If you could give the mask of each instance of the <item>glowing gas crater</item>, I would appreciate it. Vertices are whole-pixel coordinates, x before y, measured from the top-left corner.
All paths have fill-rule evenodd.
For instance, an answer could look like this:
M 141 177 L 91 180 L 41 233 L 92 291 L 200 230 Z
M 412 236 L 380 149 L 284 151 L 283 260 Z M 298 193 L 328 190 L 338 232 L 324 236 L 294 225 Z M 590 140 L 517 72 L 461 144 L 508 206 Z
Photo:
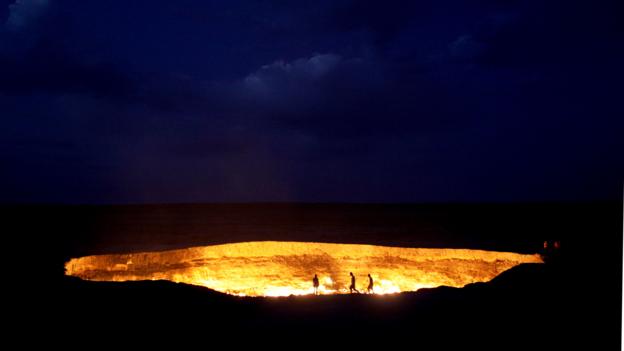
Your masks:
M 225 293 L 242 296 L 279 296 L 313 294 L 312 278 L 317 273 L 319 280 L 319 294 L 349 293 L 350 271 L 356 276 L 356 288 L 363 293 L 370 283 L 366 274 L 371 274 L 374 281 L 374 294 L 385 294 L 417 290 L 421 288 L 443 286 L 462 287 L 470 283 L 489 281 L 502 272 L 522 263 L 542 263 L 540 256 L 503 252 L 461 249 L 428 249 L 391 247 L 367 245 L 299 242 L 278 242 L 266 241 L 216 245 L 158 252 L 151 252 L 89 256 L 71 259 L 65 266 L 67 274 L 88 280 L 105 281 L 166 280 L 204 286 Z

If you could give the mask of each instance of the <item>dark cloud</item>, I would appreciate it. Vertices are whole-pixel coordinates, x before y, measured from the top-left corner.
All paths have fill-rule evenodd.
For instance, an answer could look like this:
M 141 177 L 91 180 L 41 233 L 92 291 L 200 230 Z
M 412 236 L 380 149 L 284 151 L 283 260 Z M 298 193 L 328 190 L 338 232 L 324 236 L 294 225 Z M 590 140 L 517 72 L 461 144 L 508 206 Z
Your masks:
M 120 99 L 132 98 L 133 87 L 134 83 L 130 77 L 112 64 L 102 63 L 88 63 L 71 56 L 59 47 L 47 42 L 41 42 L 31 48 L 18 54 L 10 56 L 6 55 L 0 57 L 0 92 L 9 95 L 17 95 L 44 92 L 52 94 L 77 93 L 100 97 L 111 97 Z
M 610 61 L 617 58 L 608 57 L 613 54 L 621 55 L 621 50 L 611 51 L 617 47 L 621 48 L 624 33 L 623 20 L 624 7 L 620 1 L 605 1 L 598 4 L 592 4 L 582 1 L 556 2 L 540 2 L 530 1 L 515 7 L 511 7 L 489 18 L 488 25 L 481 28 L 474 35 L 477 40 L 486 44 L 486 49 L 478 59 L 484 64 L 496 66 L 519 66 L 538 67 L 542 65 L 555 66 L 573 63 L 582 63 L 595 59 L 596 55 Z
M 432 84 L 430 76 L 424 72 L 400 76 L 384 67 L 382 63 L 360 58 L 344 58 L 336 54 L 317 54 L 310 57 L 300 58 L 290 62 L 279 61 L 265 66 L 247 76 L 233 89 L 238 97 L 244 99 L 250 114 L 262 116 L 264 120 L 275 122 L 279 126 L 310 133 L 323 138 L 350 138 L 354 136 L 374 136 L 405 133 L 420 134 L 432 131 L 460 127 L 470 120 L 471 114 L 464 98 L 444 87 Z M 453 101 L 453 106 L 444 102 Z
M 9 30 L 13 31 L 17 31 L 21 30 L 37 21 L 45 12 L 48 6 L 48 0 L 18 0 L 9 6 L 9 16 L 5 23 L 5 27 Z
M 483 53 L 485 49 L 485 45 L 479 42 L 474 38 L 470 35 L 466 34 L 467 35 L 461 35 L 454 41 L 449 44 L 449 52 L 452 57 L 461 60 L 471 60 L 475 58 L 480 57 Z
M 324 1 L 302 4 L 289 1 L 175 2 L 153 1 L 91 3 L 82 1 L 54 2 L 21 0 L 8 7 L 0 34 L 0 101 L 4 123 L 0 136 L 0 159 L 10 170 L 0 175 L 2 201 L 66 201 L 70 202 L 299 200 L 306 201 L 460 201 L 612 198 L 621 195 L 622 162 L 616 150 L 624 149 L 620 102 L 624 36 L 621 3 L 613 1 L 600 2 L 482 1 L 473 4 L 451 1 Z
M 337 28 L 343 30 L 364 30 L 368 31 L 372 34 L 375 45 L 384 46 L 396 36 L 408 22 L 423 15 L 423 12 L 428 12 L 429 3 L 416 3 L 413 1 L 406 1 L 398 0 L 396 1 L 372 1 L 368 2 L 356 1 L 349 1 L 338 4 L 333 14 L 333 19 Z

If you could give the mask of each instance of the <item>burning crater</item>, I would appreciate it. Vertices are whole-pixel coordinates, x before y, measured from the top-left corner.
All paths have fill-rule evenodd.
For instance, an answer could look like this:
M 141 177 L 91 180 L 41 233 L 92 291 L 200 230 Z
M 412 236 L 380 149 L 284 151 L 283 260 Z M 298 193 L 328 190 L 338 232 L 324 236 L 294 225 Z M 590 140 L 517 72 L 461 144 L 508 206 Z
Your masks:
M 470 283 L 489 281 L 501 273 L 521 263 L 543 263 L 541 256 L 503 252 L 461 249 L 425 249 L 377 246 L 373 245 L 261 241 L 197 247 L 166 251 L 88 256 L 72 259 L 65 264 L 66 274 L 88 280 L 105 281 L 164 280 L 204 286 L 228 294 L 243 296 L 278 296 L 313 294 L 312 278 L 317 273 L 319 280 L 319 293 L 324 294 L 340 294 L 349 292 L 350 279 L 349 272 L 355 273 L 357 290 L 365 291 L 368 284 L 367 274 L 371 274 L 374 281 L 374 294 L 396 293 L 440 286 L 462 287 Z

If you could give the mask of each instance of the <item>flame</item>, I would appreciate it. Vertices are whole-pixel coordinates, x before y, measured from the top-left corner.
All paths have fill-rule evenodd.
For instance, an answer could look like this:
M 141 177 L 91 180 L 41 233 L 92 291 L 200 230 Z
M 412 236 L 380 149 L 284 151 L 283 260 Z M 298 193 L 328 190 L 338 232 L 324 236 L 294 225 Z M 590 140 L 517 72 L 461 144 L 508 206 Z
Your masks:
M 168 251 L 88 256 L 72 259 L 65 264 L 66 274 L 88 280 L 105 281 L 166 280 L 203 286 L 225 293 L 240 296 L 274 296 L 305 295 L 313 293 L 312 278 L 317 273 L 320 282 L 319 294 L 340 294 L 349 293 L 350 278 L 349 271 L 356 275 L 356 287 L 361 292 L 366 292 L 369 282 L 367 274 L 371 274 L 374 281 L 373 294 L 389 294 L 440 286 L 462 287 L 471 283 L 489 281 L 502 272 L 522 263 L 543 263 L 538 253 L 532 255 L 503 252 L 461 249 L 430 249 L 376 246 L 372 245 L 261 241 L 197 247 Z

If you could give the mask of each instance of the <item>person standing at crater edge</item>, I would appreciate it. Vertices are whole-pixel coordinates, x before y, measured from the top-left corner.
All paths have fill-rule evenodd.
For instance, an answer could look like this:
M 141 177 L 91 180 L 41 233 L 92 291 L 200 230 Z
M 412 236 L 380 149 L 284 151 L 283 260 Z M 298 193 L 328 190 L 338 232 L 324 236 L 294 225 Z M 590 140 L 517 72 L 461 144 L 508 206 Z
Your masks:
M 373 288 L 374 284 L 372 276 L 369 274 L 368 273 L 369 283 L 367 290 L 367 294 L 368 293 L 372 294 L 373 292 Z
M 360 292 L 356 289 L 355 282 L 355 277 L 352 272 L 350 272 L 351 280 L 351 284 L 349 288 L 350 289 L 350 293 L 354 293 L 352 292 L 354 291 L 358 293 Z
M 317 295 L 319 294 L 318 290 L 319 286 L 319 280 L 317 276 L 317 274 L 315 274 L 313 280 L 314 294 Z

